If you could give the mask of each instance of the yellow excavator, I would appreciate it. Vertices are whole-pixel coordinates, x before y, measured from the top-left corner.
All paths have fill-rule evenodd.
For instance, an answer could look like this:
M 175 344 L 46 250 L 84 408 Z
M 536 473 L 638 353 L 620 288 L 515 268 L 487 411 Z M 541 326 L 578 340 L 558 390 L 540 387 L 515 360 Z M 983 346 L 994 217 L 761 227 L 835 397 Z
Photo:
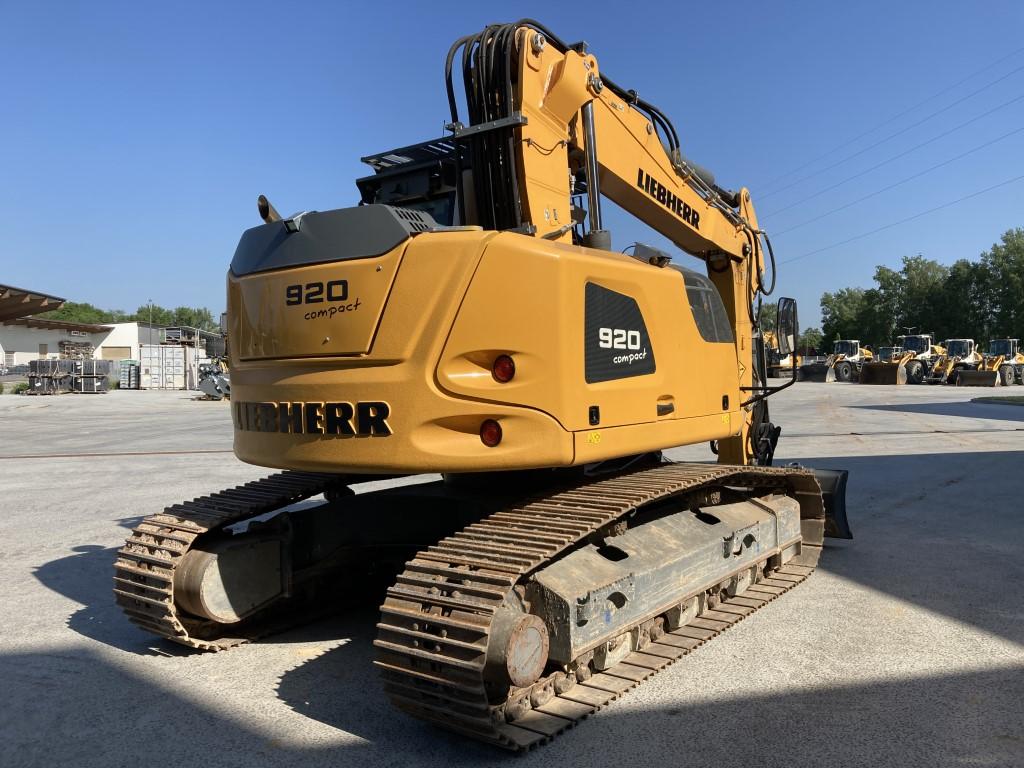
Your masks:
M 850 538 L 845 512 L 845 472 L 771 466 L 780 429 L 769 420 L 767 399 L 787 384 L 769 387 L 756 305 L 775 281 L 766 279 L 771 252 L 746 189 L 731 193 L 681 153 L 677 132 L 662 111 L 609 79 L 585 44 L 568 45 L 535 21 L 493 25 L 456 41 L 445 62 L 451 121 L 446 136 L 365 158 L 375 173 L 358 181 L 360 206 L 283 216 L 261 196 L 262 225 L 244 232 L 227 273 L 234 453 L 245 462 L 285 470 L 261 480 L 171 506 L 139 524 L 117 556 L 114 594 L 136 625 L 194 649 L 223 650 L 345 606 L 368 579 L 387 581 L 375 645 L 383 685 L 397 708 L 438 726 L 514 751 L 542 744 L 801 582 L 815 567 L 825 535 Z M 600 210 L 603 195 L 651 226 L 703 266 L 700 270 L 673 263 L 676 256 L 639 244 L 628 254 L 614 250 Z M 798 333 L 795 302 L 781 298 L 776 331 L 782 353 L 792 353 Z M 666 461 L 665 448 L 710 442 L 716 463 Z M 457 80 L 465 84 L 468 119 L 457 112 Z M 391 477 L 388 489 L 357 492 L 360 484 Z M 325 503 L 296 505 L 322 493 Z
M 777 335 L 773 330 L 763 329 L 761 334 L 765 348 L 767 363 L 767 374 L 769 378 L 792 378 L 794 374 L 794 368 L 797 380 L 801 380 L 802 357 L 792 351 L 785 355 L 781 355 L 779 341 Z

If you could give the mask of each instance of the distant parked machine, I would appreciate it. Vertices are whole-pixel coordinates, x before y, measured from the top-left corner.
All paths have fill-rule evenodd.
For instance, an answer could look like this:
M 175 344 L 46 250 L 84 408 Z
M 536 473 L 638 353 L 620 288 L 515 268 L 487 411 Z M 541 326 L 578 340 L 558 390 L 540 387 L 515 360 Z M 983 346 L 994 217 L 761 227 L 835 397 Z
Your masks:
M 905 363 L 906 377 L 906 384 L 922 384 L 938 359 L 947 352 L 943 347 L 935 344 L 933 334 L 917 334 L 915 335 L 902 335 L 897 337 L 897 341 L 904 353 L 912 353 L 913 357 Z
M 794 352 L 784 356 L 780 355 L 778 339 L 775 332 L 767 330 L 762 332 L 762 337 L 765 345 L 767 374 L 769 378 L 792 378 L 794 365 L 797 369 L 797 379 L 801 378 L 800 374 L 802 357 Z
M 931 384 L 961 384 L 977 386 L 995 386 L 997 382 L 995 371 L 989 372 L 984 369 L 984 357 L 977 351 L 974 339 L 959 338 L 945 340 L 942 345 L 945 350 L 944 354 L 938 356 L 928 373 L 926 381 Z M 977 376 L 969 376 L 974 372 Z
M 1000 362 L 997 367 L 1002 385 L 1024 384 L 1024 353 L 1022 353 L 1018 339 L 1003 338 L 991 340 L 985 358 L 987 365 L 995 365 L 996 361 Z
M 859 340 L 839 340 L 834 343 L 833 352 L 825 361 L 801 366 L 800 371 L 803 378 L 810 381 L 827 382 L 837 381 L 848 382 L 859 380 L 861 367 L 864 363 L 873 360 L 873 354 L 869 348 L 860 346 Z
M 219 400 L 224 399 L 230 399 L 230 380 L 227 361 L 215 357 L 210 363 L 203 363 L 199 365 L 199 377 L 198 388 L 209 399 Z
M 903 385 L 908 383 L 907 364 L 916 358 L 912 351 L 906 351 L 900 346 L 880 347 L 876 359 L 863 363 L 861 367 L 858 381 L 862 384 L 889 385 Z

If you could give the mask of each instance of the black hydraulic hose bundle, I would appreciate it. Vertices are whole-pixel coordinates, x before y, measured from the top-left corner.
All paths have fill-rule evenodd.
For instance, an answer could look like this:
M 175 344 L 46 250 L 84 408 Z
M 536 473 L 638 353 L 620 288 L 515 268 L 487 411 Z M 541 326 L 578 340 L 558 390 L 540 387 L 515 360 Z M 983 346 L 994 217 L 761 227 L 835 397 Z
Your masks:
M 452 125 L 460 125 L 453 75 L 457 54 L 462 49 L 461 67 L 466 99 L 468 125 L 477 125 L 511 117 L 515 107 L 514 83 L 516 78 L 515 35 L 519 28 L 528 27 L 538 32 L 560 51 L 580 50 L 582 46 L 570 46 L 541 24 L 531 19 L 523 19 L 515 23 L 489 25 L 479 33 L 459 38 L 450 48 L 445 63 L 446 88 Z M 511 130 L 487 131 L 467 138 L 467 159 L 473 169 L 478 222 L 487 229 L 515 229 L 523 225 L 518 183 L 514 137 Z M 647 116 L 673 158 L 679 153 L 679 139 L 673 124 L 659 109 L 639 97 L 635 91 L 627 91 L 602 75 L 603 85 Z
M 453 69 L 458 51 L 462 48 L 461 67 L 465 91 L 469 125 L 479 125 L 510 117 L 513 113 L 515 96 L 513 84 L 515 75 L 514 38 L 517 25 L 501 24 L 487 26 L 482 32 L 460 38 L 451 47 L 446 58 L 446 87 L 453 127 L 460 125 L 453 83 Z M 474 188 L 478 221 L 485 229 L 503 230 L 519 228 L 523 222 L 519 195 L 515 140 L 511 129 L 484 132 L 465 138 L 466 160 L 473 169 Z
M 467 75 L 467 61 L 472 55 L 473 50 L 479 48 L 484 50 L 484 61 L 493 56 L 486 49 L 496 49 L 505 55 L 505 72 L 511 75 L 515 31 L 522 27 L 528 27 L 542 34 L 545 39 L 561 51 L 579 50 L 581 46 L 573 46 L 566 43 L 542 24 L 532 19 L 521 19 L 518 23 L 490 25 L 480 33 L 459 38 L 450 48 L 446 61 L 446 86 L 452 122 L 459 123 L 458 112 L 452 79 L 452 69 L 455 56 L 459 48 L 464 48 L 463 61 L 464 80 Z M 602 74 L 602 83 L 618 96 L 648 116 L 658 131 L 670 153 L 679 149 L 678 133 L 669 119 L 658 108 L 639 97 L 636 91 L 624 89 Z M 504 117 L 511 113 L 511 107 L 514 96 L 511 77 L 502 82 L 508 112 L 498 117 Z M 476 124 L 470 84 L 467 79 L 466 95 L 471 124 Z

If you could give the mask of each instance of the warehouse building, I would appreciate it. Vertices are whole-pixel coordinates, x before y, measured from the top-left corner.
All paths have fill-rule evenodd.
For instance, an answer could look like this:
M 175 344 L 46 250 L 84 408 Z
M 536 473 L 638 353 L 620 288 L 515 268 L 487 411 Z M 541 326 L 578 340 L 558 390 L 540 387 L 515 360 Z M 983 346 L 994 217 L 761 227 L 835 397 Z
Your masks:
M 224 356 L 225 352 L 224 335 L 189 327 L 164 327 L 144 322 L 100 323 L 79 323 L 38 317 L 33 315 L 61 308 L 65 300 L 56 296 L 0 285 L 0 371 L 26 365 L 36 359 L 90 358 L 114 361 L 132 360 L 139 369 L 138 383 L 144 388 L 195 389 L 198 384 L 200 366 L 211 358 Z
M 0 321 L 0 347 L 5 367 L 27 364 L 30 360 L 81 357 L 111 360 L 140 359 L 142 345 L 164 343 L 164 329 L 144 323 L 133 322 L 102 324 L 78 323 L 30 317 Z

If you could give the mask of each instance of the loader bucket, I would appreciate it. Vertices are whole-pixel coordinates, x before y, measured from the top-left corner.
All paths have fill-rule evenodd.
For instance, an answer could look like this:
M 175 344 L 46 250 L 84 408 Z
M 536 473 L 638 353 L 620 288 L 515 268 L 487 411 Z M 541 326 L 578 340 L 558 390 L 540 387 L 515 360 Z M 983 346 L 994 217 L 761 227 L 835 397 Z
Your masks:
M 860 372 L 859 383 L 864 384 L 893 385 L 903 385 L 907 383 L 907 374 L 905 365 L 897 363 L 872 362 L 863 364 Z
M 977 370 L 960 370 L 957 375 L 956 380 L 956 386 L 996 387 L 1000 384 L 999 371 Z
M 825 514 L 824 536 L 832 538 L 853 539 L 847 518 L 846 509 L 846 490 L 848 474 L 848 470 L 837 470 L 815 469 L 813 471 L 822 492 Z
M 813 382 L 825 382 L 829 381 L 828 374 L 832 374 L 832 381 L 834 381 L 834 373 L 829 366 L 823 363 L 812 363 L 801 366 L 799 370 L 802 380 Z

